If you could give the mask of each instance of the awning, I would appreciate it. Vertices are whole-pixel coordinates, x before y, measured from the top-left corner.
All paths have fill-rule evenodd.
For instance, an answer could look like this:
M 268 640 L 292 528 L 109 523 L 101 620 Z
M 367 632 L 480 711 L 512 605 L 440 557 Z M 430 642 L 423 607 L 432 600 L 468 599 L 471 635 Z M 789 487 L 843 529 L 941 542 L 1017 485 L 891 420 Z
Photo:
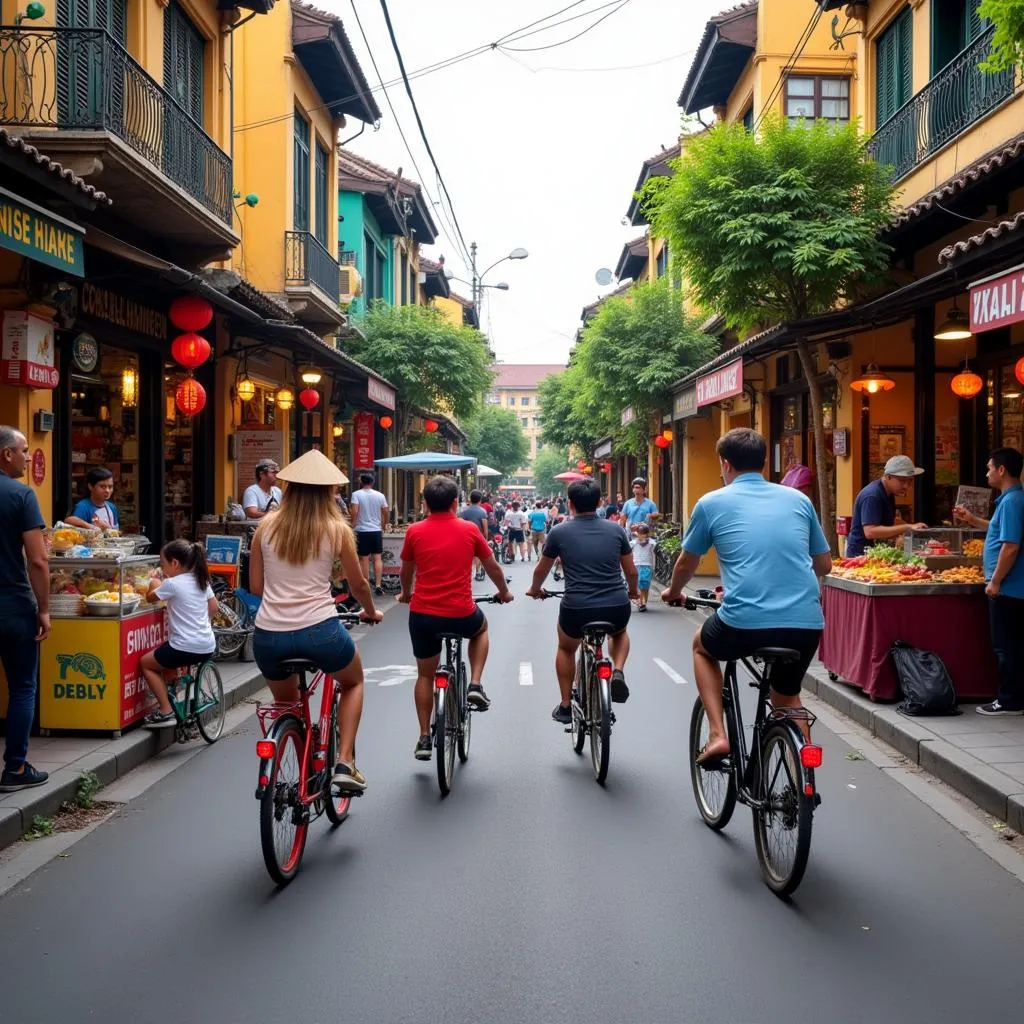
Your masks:
M 440 452 L 419 452 L 375 460 L 375 466 L 382 468 L 400 469 L 425 472 L 441 470 L 466 468 L 477 465 L 477 459 L 469 456 L 453 455 Z
M 500 471 L 482 464 L 478 464 L 475 471 L 475 474 L 478 478 L 483 477 L 499 477 L 505 475 Z

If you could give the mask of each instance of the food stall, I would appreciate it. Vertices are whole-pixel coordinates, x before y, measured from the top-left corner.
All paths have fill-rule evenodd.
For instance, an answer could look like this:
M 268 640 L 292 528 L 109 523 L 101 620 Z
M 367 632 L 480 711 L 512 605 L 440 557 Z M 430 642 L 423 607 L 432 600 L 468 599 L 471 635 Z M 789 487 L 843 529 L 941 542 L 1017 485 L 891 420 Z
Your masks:
M 834 560 L 833 572 L 823 580 L 822 598 L 825 624 L 818 656 L 833 679 L 841 678 L 875 700 L 894 700 L 900 696 L 900 686 L 890 651 L 897 640 L 935 653 L 945 664 L 960 700 L 991 700 L 997 691 L 997 668 L 989 637 L 988 611 L 983 572 L 980 567 L 981 534 L 968 529 L 923 530 L 907 536 L 904 549 L 879 544 L 858 558 Z

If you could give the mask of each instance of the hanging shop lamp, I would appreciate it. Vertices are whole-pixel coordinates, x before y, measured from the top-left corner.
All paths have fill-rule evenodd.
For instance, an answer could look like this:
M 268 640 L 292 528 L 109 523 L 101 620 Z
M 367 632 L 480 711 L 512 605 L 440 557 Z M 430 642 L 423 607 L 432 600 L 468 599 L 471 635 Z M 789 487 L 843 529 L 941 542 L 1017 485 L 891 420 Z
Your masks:
M 212 305 L 200 296 L 192 294 L 187 294 L 180 296 L 173 300 L 169 308 L 169 318 L 174 326 L 185 332 L 195 332 L 203 330 L 211 323 L 214 313 Z
M 1014 373 L 1017 380 L 1020 384 L 1024 385 L 1024 357 L 1020 358 L 1014 366 Z
M 308 366 L 299 369 L 299 380 L 310 387 L 314 387 L 321 383 L 323 376 L 322 372 L 314 366 Z
M 284 387 L 279 390 L 276 395 L 276 403 L 279 408 L 284 411 L 288 411 L 293 407 L 295 398 L 294 393 L 291 389 Z
M 196 379 L 190 376 L 178 385 L 175 394 L 175 405 L 182 414 L 189 417 L 193 417 L 202 411 L 206 403 L 206 391 Z
M 896 387 L 896 383 L 892 378 L 881 372 L 876 363 L 870 363 L 866 368 L 865 372 L 851 381 L 850 386 L 852 390 L 863 393 L 873 394 L 890 391 Z
M 392 417 L 386 415 L 380 417 L 378 422 L 381 428 L 386 430 L 391 428 L 393 424 L 393 420 Z
M 137 404 L 138 394 L 138 373 L 134 368 L 129 366 L 122 371 L 121 380 L 121 396 L 123 408 L 130 409 L 135 408 Z
M 965 359 L 964 370 L 953 377 L 950 384 L 952 392 L 960 399 L 972 399 L 983 389 L 983 381 L 981 377 L 970 370 Z
M 305 388 L 299 394 L 299 403 L 308 411 L 312 411 L 318 405 L 320 398 L 319 394 L 315 389 L 309 388 Z
M 344 433 L 344 428 L 342 424 L 335 424 L 332 428 L 332 436 L 336 439 L 343 437 Z
M 175 361 L 187 369 L 194 370 L 206 362 L 210 355 L 212 350 L 208 341 L 200 335 L 193 333 L 185 333 L 175 338 L 171 347 L 171 354 Z
M 241 401 L 248 402 L 254 398 L 256 393 L 256 387 L 253 381 L 247 377 L 243 377 L 236 383 L 236 394 Z
M 670 429 L 664 429 L 661 436 L 667 441 L 670 442 L 674 439 L 674 432 Z
M 953 304 L 945 320 L 935 332 L 934 339 L 942 341 L 959 341 L 969 339 L 971 335 L 969 316 L 958 308 L 957 300 L 954 296 Z
M 612 469 L 612 464 L 609 462 L 604 462 L 601 467 L 602 471 L 606 474 L 610 473 Z
M 671 443 L 664 435 L 660 435 L 654 439 L 654 445 L 660 449 L 664 449 L 668 447 Z
M 430 419 L 424 420 L 424 428 L 427 433 L 431 433 L 436 432 L 439 428 L 439 424 L 436 420 Z

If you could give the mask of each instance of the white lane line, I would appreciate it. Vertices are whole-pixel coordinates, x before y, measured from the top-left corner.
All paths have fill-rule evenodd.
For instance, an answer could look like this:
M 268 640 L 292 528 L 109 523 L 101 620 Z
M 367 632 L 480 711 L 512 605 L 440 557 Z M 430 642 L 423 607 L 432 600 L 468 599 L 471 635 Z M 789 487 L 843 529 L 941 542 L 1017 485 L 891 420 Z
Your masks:
M 531 662 L 521 662 L 519 666 L 519 682 L 521 686 L 532 686 L 534 682 Z
M 678 673 L 662 659 L 655 657 L 653 660 L 658 667 L 661 668 L 670 679 L 677 684 L 682 685 L 688 685 L 688 680 Z

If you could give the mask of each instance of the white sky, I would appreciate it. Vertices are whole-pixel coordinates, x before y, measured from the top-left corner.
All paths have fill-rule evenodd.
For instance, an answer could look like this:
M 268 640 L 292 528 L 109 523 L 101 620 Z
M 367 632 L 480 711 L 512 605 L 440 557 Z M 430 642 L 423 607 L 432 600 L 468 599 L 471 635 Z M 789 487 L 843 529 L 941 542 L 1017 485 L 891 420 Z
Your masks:
M 480 270 L 520 245 L 530 252 L 528 260 L 503 263 L 487 276 L 486 283 L 509 282 L 509 292 L 487 290 L 483 319 L 500 361 L 551 363 L 566 361 L 583 306 L 615 287 L 599 288 L 593 275 L 602 266 L 613 270 L 623 244 L 641 231 L 622 222 L 643 160 L 677 141 L 681 112 L 675 103 L 708 17 L 732 5 L 733 0 L 630 0 L 618 11 L 605 0 L 584 0 L 553 21 L 601 8 L 599 12 L 506 45 L 540 47 L 565 40 L 612 10 L 612 16 L 576 41 L 540 52 L 505 54 L 494 50 L 412 81 L 413 92 L 467 244 L 478 241 Z M 488 42 L 569 5 L 572 0 L 521 0 L 513 5 L 490 0 L 390 0 L 388 5 L 407 71 L 420 69 Z M 439 191 L 402 84 L 387 89 L 423 177 L 414 168 L 382 94 L 374 93 L 384 116 L 378 132 L 371 127 L 348 148 L 424 184 L 435 201 Z M 398 78 L 398 69 L 378 0 L 354 0 L 385 84 Z M 379 85 L 348 0 L 313 0 L 341 17 L 370 85 Z M 468 278 L 453 242 L 442 234 L 435 246 L 423 250 L 435 260 L 441 253 L 457 276 Z M 441 228 L 445 219 L 435 206 L 434 219 Z M 469 285 L 452 284 L 468 298 Z

